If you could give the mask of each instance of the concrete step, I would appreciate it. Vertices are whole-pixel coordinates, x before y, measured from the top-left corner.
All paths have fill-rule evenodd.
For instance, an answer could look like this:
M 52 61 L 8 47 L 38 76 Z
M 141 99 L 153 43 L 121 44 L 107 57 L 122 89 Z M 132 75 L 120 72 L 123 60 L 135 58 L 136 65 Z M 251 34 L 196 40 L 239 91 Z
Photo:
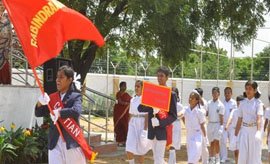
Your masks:
M 93 143 L 100 143 L 101 141 L 101 134 L 90 134 L 90 141 L 91 145 Z M 88 143 L 88 136 L 86 133 L 85 138 Z
M 117 151 L 117 143 L 113 142 L 109 142 L 105 143 L 106 142 L 102 142 L 98 143 L 91 143 L 90 146 L 92 147 L 94 151 L 99 153 L 100 155 L 105 154 L 107 154 L 112 153 Z

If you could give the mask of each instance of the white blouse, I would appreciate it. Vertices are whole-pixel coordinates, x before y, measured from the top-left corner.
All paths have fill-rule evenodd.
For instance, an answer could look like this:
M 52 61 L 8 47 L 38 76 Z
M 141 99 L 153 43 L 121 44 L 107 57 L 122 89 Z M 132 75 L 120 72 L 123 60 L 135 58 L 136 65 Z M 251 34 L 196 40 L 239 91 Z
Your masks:
M 143 112 L 139 112 L 138 109 L 138 107 L 141 103 L 141 96 L 136 96 L 134 97 L 130 100 L 130 105 L 129 114 L 137 115 L 141 114 L 139 115 L 143 114 L 147 114 Z
M 257 121 L 257 116 L 263 116 L 263 105 L 261 101 L 257 99 L 253 98 L 249 100 L 250 99 L 245 98 L 244 100 L 240 102 L 239 109 L 239 117 L 241 117 L 244 123 L 248 123 L 248 124 L 252 123 L 256 123 Z
M 189 106 L 187 108 L 186 106 L 183 112 L 184 112 L 184 113 L 186 129 L 191 130 L 189 131 L 196 130 L 200 130 L 201 128 L 201 124 L 205 122 L 206 120 L 204 113 L 203 113 L 202 109 L 200 109 L 197 105 L 192 111 Z

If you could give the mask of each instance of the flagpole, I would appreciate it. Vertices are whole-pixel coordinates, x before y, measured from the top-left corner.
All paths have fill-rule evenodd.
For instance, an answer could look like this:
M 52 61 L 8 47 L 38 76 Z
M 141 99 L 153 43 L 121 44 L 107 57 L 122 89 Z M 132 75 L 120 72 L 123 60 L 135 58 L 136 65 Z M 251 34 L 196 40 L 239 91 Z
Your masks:
M 32 68 L 33 73 L 37 83 L 38 83 L 39 88 L 43 95 L 44 95 L 44 90 L 41 84 L 39 77 L 37 75 L 36 69 L 34 68 Z M 55 124 L 60 135 L 63 140 L 64 142 L 65 140 L 63 136 L 62 132 L 59 126 L 58 122 L 55 123 L 57 124 Z M 51 107 L 49 104 L 47 105 L 49 110 L 52 115 L 53 113 L 53 112 Z

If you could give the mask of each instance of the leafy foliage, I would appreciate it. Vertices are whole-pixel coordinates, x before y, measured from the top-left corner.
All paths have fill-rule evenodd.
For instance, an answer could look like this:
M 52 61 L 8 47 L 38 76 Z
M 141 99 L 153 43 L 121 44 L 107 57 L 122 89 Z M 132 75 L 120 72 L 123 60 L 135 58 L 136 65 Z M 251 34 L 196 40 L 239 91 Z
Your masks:
M 269 3 L 267 0 L 263 1 L 257 1 L 253 0 L 247 1 L 238 0 L 232 1 L 207 0 L 203 1 L 191 0 L 189 1 L 183 0 L 93 0 L 60 0 L 66 5 L 78 11 L 92 20 L 106 39 L 106 47 L 101 49 L 99 49 L 93 43 L 78 41 L 68 42 L 66 48 L 63 52 L 62 56 L 71 58 L 75 71 L 80 73 L 83 81 L 93 62 L 96 57 L 102 55 L 107 54 L 105 48 L 116 48 L 119 53 L 125 52 L 127 56 L 131 56 L 135 61 L 139 60 L 142 56 L 155 56 L 172 65 L 178 65 L 179 61 L 187 58 L 190 53 L 190 49 L 194 46 L 199 35 L 203 38 L 203 42 L 207 45 L 215 46 L 215 41 L 217 37 L 224 37 L 233 42 L 236 47 L 241 48 L 242 45 L 248 43 L 252 37 L 254 37 L 258 28 L 263 25 L 264 21 L 263 14 L 269 11 Z
M 2 136 L 0 136 L 0 159 L 1 163 L 5 164 L 5 163 L 9 162 L 13 162 L 15 157 L 17 156 L 16 152 L 15 154 L 16 146 L 13 145 L 7 142 L 7 138 Z
M 45 130 L 37 126 L 33 129 L 32 130 L 28 129 L 24 129 L 20 127 L 19 128 L 15 130 L 15 126 L 13 123 L 10 130 L 7 130 L 3 127 L 1 127 L 0 138 L 0 161 L 4 163 L 5 164 L 17 163 L 24 164 L 31 164 L 40 160 L 42 162 L 46 162 L 47 160 L 47 130 Z

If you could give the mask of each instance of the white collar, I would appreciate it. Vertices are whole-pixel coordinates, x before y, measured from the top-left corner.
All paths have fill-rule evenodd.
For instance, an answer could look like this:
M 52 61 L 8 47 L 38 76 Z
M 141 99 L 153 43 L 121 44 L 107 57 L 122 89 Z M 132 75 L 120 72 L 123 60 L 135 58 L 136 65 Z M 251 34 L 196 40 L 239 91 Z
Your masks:
M 250 102 L 254 101 L 255 99 L 255 97 L 254 97 L 251 99 L 246 98 L 247 101 Z
M 190 112 L 192 112 L 198 109 L 200 107 L 197 105 L 195 106 L 193 110 L 191 110 L 190 104 L 189 107 Z
M 66 93 L 61 94 L 60 92 L 60 97 L 62 101 L 63 99 L 66 94 Z

